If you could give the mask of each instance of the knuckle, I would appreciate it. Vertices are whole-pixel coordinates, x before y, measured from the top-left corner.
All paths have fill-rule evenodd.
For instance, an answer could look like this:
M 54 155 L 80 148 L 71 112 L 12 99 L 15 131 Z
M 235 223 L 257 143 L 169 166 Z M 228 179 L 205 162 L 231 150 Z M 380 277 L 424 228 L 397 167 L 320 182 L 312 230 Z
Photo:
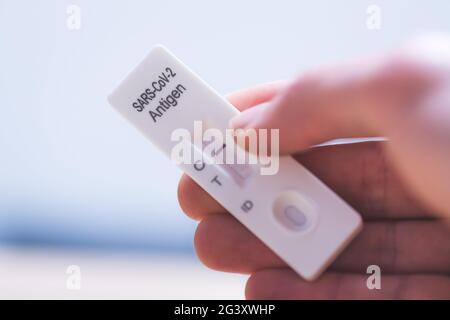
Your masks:
M 437 78 L 437 74 L 431 66 L 430 62 L 420 58 L 423 55 L 416 49 L 400 50 L 392 54 L 388 57 L 384 59 L 369 78 L 369 85 L 371 90 L 386 101 L 396 96 L 397 101 L 406 101 L 406 98 L 410 97 L 418 93 L 423 93 Z
M 432 89 L 439 80 L 438 72 L 431 68 L 429 63 L 418 58 L 421 54 L 413 51 L 400 50 L 381 60 L 379 64 L 369 73 L 367 79 L 363 82 L 362 87 L 365 99 L 364 106 L 370 116 L 371 120 L 375 122 L 376 127 L 383 127 L 387 124 L 391 123 L 404 113 L 405 109 L 416 105 L 418 101 Z
M 420 63 L 409 55 L 401 52 L 399 52 L 391 56 L 385 60 L 374 74 L 372 85 L 376 88 L 384 89 L 379 92 L 390 92 L 394 89 L 398 89 L 400 85 L 408 88 L 408 84 L 417 82 L 425 76 L 424 71 Z

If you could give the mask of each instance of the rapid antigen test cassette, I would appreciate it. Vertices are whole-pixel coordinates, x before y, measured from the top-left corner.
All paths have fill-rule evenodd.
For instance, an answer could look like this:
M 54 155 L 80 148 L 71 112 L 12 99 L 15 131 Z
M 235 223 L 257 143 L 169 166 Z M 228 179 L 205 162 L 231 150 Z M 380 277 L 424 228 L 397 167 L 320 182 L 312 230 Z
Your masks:
M 275 175 L 263 175 L 249 164 L 191 163 L 180 163 L 180 167 L 188 175 L 301 276 L 308 280 L 315 280 L 355 236 L 362 227 L 361 218 L 358 213 L 305 168 L 290 156 L 281 156 L 278 171 Z M 110 104 L 126 118 L 154 144 L 169 157 L 175 144 L 171 137 L 174 131 L 183 128 L 191 132 L 195 121 L 202 121 L 209 127 L 226 132 L 229 121 L 239 113 L 237 109 L 215 91 L 165 48 L 157 45 L 147 56 L 108 97 Z

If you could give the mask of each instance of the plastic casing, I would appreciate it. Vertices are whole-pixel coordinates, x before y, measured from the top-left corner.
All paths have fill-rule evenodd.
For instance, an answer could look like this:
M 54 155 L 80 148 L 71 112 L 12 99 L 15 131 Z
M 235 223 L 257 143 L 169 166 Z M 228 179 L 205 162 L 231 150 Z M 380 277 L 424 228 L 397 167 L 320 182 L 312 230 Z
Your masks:
M 356 235 L 363 225 L 360 215 L 316 177 L 290 156 L 282 156 L 280 160 L 278 173 L 274 175 L 262 175 L 257 172 L 247 179 L 244 184 L 239 184 L 218 165 L 210 164 L 200 171 L 196 170 L 192 164 L 180 164 L 180 168 L 194 180 L 257 237 L 306 280 L 315 280 Z M 194 121 L 201 120 L 218 129 L 225 130 L 230 119 L 238 114 L 238 110 L 162 46 L 156 46 L 108 97 L 110 104 L 165 154 L 170 156 L 174 143 L 170 138 L 174 129 L 183 128 L 192 131 Z M 146 110 L 139 112 L 131 105 L 168 66 L 176 75 L 167 90 L 160 93 L 161 97 L 168 94 L 178 84 L 182 84 L 187 89 L 178 100 L 178 104 L 167 111 L 158 121 L 154 122 Z M 294 205 L 304 212 L 308 222 L 307 228 L 303 230 L 292 230 L 283 225 L 277 217 L 277 210 L 284 205 Z M 244 212 L 241 207 L 244 202 L 250 200 L 253 204 L 252 210 Z M 216 176 L 220 177 L 221 185 L 210 181 Z M 159 96 L 154 102 L 153 108 L 159 100 Z M 149 166 L 147 170 L 155 170 Z

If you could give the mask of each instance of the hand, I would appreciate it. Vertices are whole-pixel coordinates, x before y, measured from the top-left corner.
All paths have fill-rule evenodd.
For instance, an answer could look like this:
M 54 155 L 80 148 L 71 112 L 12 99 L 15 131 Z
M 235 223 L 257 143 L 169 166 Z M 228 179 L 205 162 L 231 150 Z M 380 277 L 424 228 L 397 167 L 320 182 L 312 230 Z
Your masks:
M 286 154 L 291 154 L 359 212 L 365 221 L 364 229 L 319 279 L 311 283 L 303 280 L 278 257 L 194 182 L 186 176 L 181 179 L 178 193 L 181 207 L 188 216 L 200 221 L 195 237 L 195 245 L 198 256 L 205 265 L 220 271 L 250 274 L 246 288 L 246 297 L 252 299 L 364 299 L 368 298 L 393 299 L 450 298 L 450 160 L 450 41 L 440 38 L 425 38 L 389 55 L 317 70 L 301 76 L 294 81 L 265 84 L 230 95 L 228 100 L 243 112 L 230 123 L 234 128 L 280 128 L 280 152 Z M 375 141 L 312 147 L 333 138 L 386 137 L 388 141 Z M 381 290 L 368 290 L 366 268 L 374 264 L 381 267 Z M 267 105 L 256 106 L 269 100 Z

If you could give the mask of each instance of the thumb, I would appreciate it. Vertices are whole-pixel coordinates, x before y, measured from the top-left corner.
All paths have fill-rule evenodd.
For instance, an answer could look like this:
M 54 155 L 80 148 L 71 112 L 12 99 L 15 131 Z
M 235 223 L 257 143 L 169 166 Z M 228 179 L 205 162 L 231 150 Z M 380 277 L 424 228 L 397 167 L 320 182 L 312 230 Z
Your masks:
M 344 77 L 340 71 L 340 76 L 336 76 L 338 70 L 322 70 L 300 77 L 289 84 L 276 96 L 269 102 L 244 111 L 230 121 L 230 126 L 235 129 L 279 129 L 279 149 L 282 154 L 298 152 L 316 144 L 336 138 L 370 136 L 375 135 L 375 131 L 367 121 L 362 113 L 358 108 L 361 103 L 362 85 L 355 75 L 348 74 Z
M 420 77 L 415 69 L 404 63 L 399 63 L 390 59 L 373 59 L 354 62 L 333 67 L 324 68 L 299 77 L 286 86 L 267 104 L 248 109 L 230 121 L 230 126 L 235 129 L 279 129 L 279 147 L 280 153 L 284 154 L 297 152 L 332 139 L 381 136 L 385 136 L 387 125 L 395 126 L 392 114 L 399 111 L 400 106 L 407 106 L 410 101 L 414 101 L 426 86 L 427 81 L 426 77 Z

